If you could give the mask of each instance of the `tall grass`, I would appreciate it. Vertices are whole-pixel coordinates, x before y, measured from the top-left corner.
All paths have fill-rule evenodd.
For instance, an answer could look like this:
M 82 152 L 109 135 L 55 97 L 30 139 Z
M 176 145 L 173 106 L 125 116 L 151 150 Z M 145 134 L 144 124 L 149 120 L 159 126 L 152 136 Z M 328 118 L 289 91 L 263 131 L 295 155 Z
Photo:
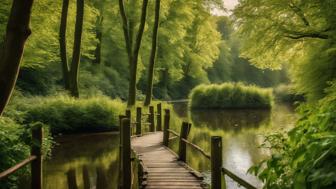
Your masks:
M 273 103 L 273 95 L 271 90 L 269 89 L 260 88 L 256 86 L 248 86 L 241 83 L 225 83 L 223 84 L 199 85 L 192 90 L 189 96 L 190 101 L 191 100 L 189 105 L 191 109 L 223 109 L 246 108 L 271 108 Z
M 54 97 L 39 97 L 27 98 L 24 100 L 24 104 L 20 109 L 24 112 L 24 122 L 29 123 L 38 121 L 50 126 L 50 131 L 54 134 L 65 133 L 63 134 L 90 132 L 99 132 L 117 129 L 119 116 L 126 108 L 124 103 L 120 100 L 112 100 L 107 97 L 103 96 L 76 99 L 68 96 L 56 96 Z

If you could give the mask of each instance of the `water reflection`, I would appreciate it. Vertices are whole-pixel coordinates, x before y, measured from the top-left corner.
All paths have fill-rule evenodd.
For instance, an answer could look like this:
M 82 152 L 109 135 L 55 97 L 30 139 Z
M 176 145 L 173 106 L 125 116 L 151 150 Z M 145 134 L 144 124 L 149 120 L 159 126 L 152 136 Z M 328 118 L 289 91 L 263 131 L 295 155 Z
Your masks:
M 73 136 L 65 136 L 57 139 L 58 144 L 53 151 L 53 154 L 51 159 L 45 162 L 44 171 L 44 188 L 51 189 L 67 189 L 65 188 L 74 189 L 81 188 L 88 189 L 92 188 L 101 189 L 117 189 L 118 167 L 118 151 L 119 135 L 110 133 L 108 134 L 87 135 Z
M 280 105 L 275 106 L 272 111 L 252 110 L 210 111 L 206 111 L 188 112 L 186 104 L 174 105 L 174 112 L 172 112 L 172 129 L 179 132 L 181 120 L 187 120 L 191 121 L 193 125 L 190 132 L 189 139 L 210 153 L 210 137 L 216 135 L 223 136 L 223 162 L 224 166 L 259 187 L 261 183 L 253 176 L 246 174 L 247 169 L 254 164 L 269 156 L 269 152 L 258 147 L 263 141 L 263 135 L 282 129 L 292 128 L 295 118 L 292 108 Z M 53 151 L 52 158 L 44 163 L 44 188 L 49 189 L 65 189 L 69 188 L 100 189 L 116 189 L 118 186 L 119 167 L 118 162 L 118 152 L 119 138 L 118 134 L 108 133 L 106 134 L 64 136 L 56 139 L 58 144 Z M 187 162 L 194 168 L 202 172 L 207 180 L 209 181 L 210 162 L 198 152 L 188 147 L 187 156 Z M 227 179 L 229 189 L 239 188 L 237 184 Z M 171 147 L 177 152 L 177 140 L 171 142 Z
M 270 133 L 283 129 L 287 129 L 292 127 L 295 121 L 295 117 L 292 108 L 284 105 L 276 105 L 271 111 L 259 110 L 233 110 L 197 111 L 189 112 L 189 114 L 178 114 L 184 120 L 189 119 L 193 125 L 189 136 L 189 140 L 210 152 L 210 136 L 223 136 L 223 165 L 238 175 L 247 180 L 256 186 L 260 187 L 261 185 L 260 181 L 253 176 L 246 173 L 248 168 L 266 158 L 270 155 L 269 152 L 258 147 L 263 143 L 264 135 Z M 208 181 L 210 181 L 210 176 L 209 172 L 210 168 L 210 162 L 198 152 L 188 147 L 188 152 L 187 161 L 192 167 L 202 172 Z M 239 186 L 231 180 L 227 178 L 228 184 L 228 188 L 239 188 Z M 170 146 L 175 150 L 177 150 L 177 141 L 174 141 Z M 181 106 L 175 108 L 180 112 L 182 113 Z M 178 131 L 178 127 L 173 128 Z

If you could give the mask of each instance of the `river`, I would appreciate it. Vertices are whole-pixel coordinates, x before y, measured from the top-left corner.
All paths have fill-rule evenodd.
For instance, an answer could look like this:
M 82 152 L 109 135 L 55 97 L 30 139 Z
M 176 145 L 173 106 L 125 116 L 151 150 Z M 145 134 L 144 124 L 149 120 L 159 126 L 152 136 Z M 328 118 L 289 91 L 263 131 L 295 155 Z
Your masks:
M 266 134 L 272 133 L 292 128 L 295 121 L 295 115 L 291 107 L 284 105 L 275 105 L 271 111 L 259 110 L 226 110 L 200 111 L 192 112 L 188 111 L 186 104 L 180 103 L 173 105 L 172 128 L 179 132 L 179 125 L 182 120 L 189 121 L 193 124 L 188 139 L 209 152 L 210 148 L 210 136 L 222 136 L 223 140 L 223 165 L 228 169 L 245 179 L 256 186 L 261 187 L 261 182 L 253 176 L 247 173 L 248 168 L 266 158 L 270 155 L 268 150 L 263 149 L 258 147 L 262 144 Z M 57 144 L 54 148 L 51 158 L 44 162 L 44 188 L 49 189 L 66 189 L 76 184 L 79 188 L 104 189 L 112 189 L 117 188 L 118 174 L 118 149 L 119 137 L 117 133 L 105 133 L 103 134 L 89 134 L 56 137 Z M 187 154 L 187 162 L 195 169 L 201 172 L 209 183 L 210 179 L 210 162 L 198 152 L 188 147 Z M 229 189 L 241 188 L 227 177 L 227 185 Z M 177 149 L 177 141 L 172 141 L 170 145 L 176 152 Z

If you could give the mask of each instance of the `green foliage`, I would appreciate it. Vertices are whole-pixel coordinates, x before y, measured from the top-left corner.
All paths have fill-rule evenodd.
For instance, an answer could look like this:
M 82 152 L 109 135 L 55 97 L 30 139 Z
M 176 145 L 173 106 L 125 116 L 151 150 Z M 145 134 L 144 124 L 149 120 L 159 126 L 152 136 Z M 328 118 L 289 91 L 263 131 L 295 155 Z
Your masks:
M 266 138 L 265 147 L 270 148 L 272 152 L 271 158 L 262 162 L 257 166 L 251 168 L 250 171 L 256 174 L 259 178 L 265 182 L 264 188 L 280 188 L 278 189 L 293 188 L 303 189 L 307 188 L 316 189 L 336 188 L 336 165 L 335 161 L 336 157 L 336 129 L 335 125 L 336 113 L 336 82 L 333 82 L 331 86 L 326 92 L 327 96 L 314 105 L 302 105 L 299 109 L 300 118 L 297 123 L 295 128 L 290 131 L 287 135 L 279 134 L 272 135 Z
M 30 147 L 32 143 L 31 134 L 31 128 L 38 126 L 42 126 L 45 132 L 42 147 L 42 152 L 45 159 L 51 155 L 51 150 L 53 145 L 52 138 L 49 134 L 49 130 L 44 124 L 38 123 L 33 123 L 26 125 L 22 125 L 15 121 L 9 118 L 5 117 L 0 117 L 0 171 L 6 170 L 11 167 L 22 161 L 30 156 Z M 29 173 L 29 166 L 25 166 L 17 171 L 6 178 L 0 181 L 0 188 L 17 188 L 18 184 L 23 176 L 27 176 Z
M 242 40 L 235 35 L 233 27 L 234 23 L 233 20 L 226 16 L 216 17 L 219 32 L 222 34 L 222 41 L 221 41 L 219 58 L 214 62 L 213 66 L 207 70 L 209 79 L 211 83 L 236 82 L 243 82 L 249 84 L 257 85 L 263 87 L 272 87 L 277 85 L 280 83 L 284 83 L 288 81 L 287 76 L 286 69 L 278 70 L 262 69 L 258 69 L 255 65 L 251 65 L 251 63 L 248 59 L 241 57 L 241 51 L 240 49 Z
M 200 85 L 193 89 L 190 95 L 191 102 L 190 103 L 190 107 L 193 109 L 210 109 L 243 108 L 271 108 L 273 103 L 273 98 L 272 91 L 268 89 L 265 89 L 254 86 L 246 86 L 240 83 L 223 83 L 225 84 L 218 85 L 214 84 L 210 85 Z
M 18 124 L 14 121 L 8 118 L 0 117 L 0 142 L 1 140 L 0 147 L 0 170 L 2 171 L 7 169 L 23 160 L 29 156 L 30 148 L 24 141 L 24 137 L 28 134 L 25 129 L 25 128 Z M 0 188 L 15 188 L 18 181 L 18 176 L 22 176 L 23 174 L 27 174 L 28 170 L 27 168 L 23 168 L 16 173 L 10 176 L 6 179 L 0 181 Z
M 305 100 L 303 96 L 304 95 L 297 94 L 291 85 L 280 85 L 273 89 L 274 95 L 276 100 L 280 102 L 291 103 L 298 102 L 302 102 Z
M 259 0 L 254 1 L 246 0 L 242 0 L 234 12 L 236 22 L 238 31 L 238 35 L 242 41 L 242 56 L 249 59 L 252 63 L 262 68 L 266 68 L 277 69 L 281 67 L 289 67 L 292 80 L 296 90 L 306 96 L 309 102 L 313 102 L 325 96 L 324 90 L 327 85 L 327 82 L 335 79 L 335 66 L 334 62 L 335 54 L 335 40 L 336 32 L 335 28 L 336 20 L 336 1 L 319 1 L 309 0 L 305 1 Z
M 24 104 L 21 104 L 22 107 L 17 109 L 25 112 L 25 117 L 24 122 L 29 123 L 39 121 L 50 126 L 50 131 L 54 134 L 65 133 L 63 134 L 88 132 L 98 132 L 107 131 L 113 129 L 117 129 L 120 112 L 124 112 L 125 106 L 120 100 L 111 100 L 107 97 L 101 96 L 77 99 L 65 96 L 56 96 L 54 97 L 36 97 L 21 99 L 20 101 Z

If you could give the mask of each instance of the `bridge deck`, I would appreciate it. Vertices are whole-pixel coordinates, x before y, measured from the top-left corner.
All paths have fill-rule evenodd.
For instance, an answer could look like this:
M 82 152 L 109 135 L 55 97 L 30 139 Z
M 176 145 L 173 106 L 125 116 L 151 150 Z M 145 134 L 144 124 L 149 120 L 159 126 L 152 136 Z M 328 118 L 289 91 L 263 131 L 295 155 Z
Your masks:
M 184 163 L 177 160 L 177 155 L 168 148 L 162 145 L 162 140 L 163 136 L 162 132 L 157 132 L 138 137 L 132 138 L 132 147 L 134 151 L 139 157 L 142 160 L 147 173 L 143 181 L 146 189 L 200 189 L 204 188 L 202 182 L 203 180 L 199 173 L 193 170 Z

